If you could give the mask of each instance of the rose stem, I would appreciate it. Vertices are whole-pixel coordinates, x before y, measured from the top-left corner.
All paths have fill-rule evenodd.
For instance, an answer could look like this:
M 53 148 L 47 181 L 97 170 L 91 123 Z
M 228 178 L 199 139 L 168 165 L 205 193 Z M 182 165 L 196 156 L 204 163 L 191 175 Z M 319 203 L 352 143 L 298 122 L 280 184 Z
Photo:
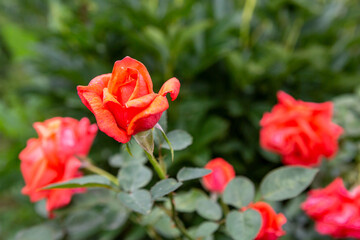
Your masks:
M 115 176 L 104 170 L 94 165 L 89 161 L 86 161 L 84 165 L 84 169 L 85 168 L 90 171 L 99 175 L 101 175 L 107 178 L 108 179 L 117 186 L 119 186 L 119 184 L 118 180 Z
M 184 226 L 184 225 L 178 216 L 177 217 L 174 201 L 173 194 L 172 191 L 169 195 L 171 205 L 172 213 L 172 218 L 175 224 L 182 234 L 190 240 L 194 240 L 193 239 L 189 234 Z M 163 170 L 157 161 L 154 156 L 145 151 L 147 157 L 157 173 L 160 179 L 166 179 L 166 176 Z

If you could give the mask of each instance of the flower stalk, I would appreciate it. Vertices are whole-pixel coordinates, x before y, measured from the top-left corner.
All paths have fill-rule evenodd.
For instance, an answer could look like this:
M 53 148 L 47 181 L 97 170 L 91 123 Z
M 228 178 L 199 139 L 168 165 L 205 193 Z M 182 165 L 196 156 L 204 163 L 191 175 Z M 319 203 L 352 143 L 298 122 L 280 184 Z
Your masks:
M 194 240 L 190 235 L 186 229 L 183 223 L 179 217 L 177 215 L 174 200 L 172 191 L 169 195 L 171 206 L 171 217 L 174 222 L 176 226 L 179 230 L 186 238 L 190 240 Z M 149 152 L 145 151 L 147 157 L 154 168 L 156 172 L 160 179 L 166 179 L 166 175 L 161 166 L 153 155 L 148 153 Z

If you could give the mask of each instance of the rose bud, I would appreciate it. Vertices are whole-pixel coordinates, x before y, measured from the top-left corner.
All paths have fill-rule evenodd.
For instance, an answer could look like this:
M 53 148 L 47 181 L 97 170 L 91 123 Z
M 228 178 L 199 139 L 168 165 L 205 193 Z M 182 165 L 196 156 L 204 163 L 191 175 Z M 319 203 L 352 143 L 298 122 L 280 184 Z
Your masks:
M 88 86 L 77 86 L 78 93 L 82 101 L 89 110 L 95 115 L 99 129 L 109 136 L 122 143 L 127 143 L 131 138 L 131 136 L 143 131 L 153 128 L 159 120 L 162 114 L 169 106 L 165 94 L 170 93 L 172 100 L 176 99 L 179 93 L 180 87 L 180 83 L 176 78 L 172 78 L 165 82 L 158 94 L 153 92 L 153 85 L 149 74 L 145 66 L 141 62 L 126 56 L 124 59 L 115 62 L 112 73 L 100 75 L 91 80 Z
M 83 191 L 83 189 L 60 189 L 40 190 L 50 184 L 66 181 L 83 175 L 79 170 L 81 163 L 75 156 L 86 156 L 97 133 L 97 127 L 95 124 L 91 125 L 89 119 L 84 118 L 79 121 L 71 118 L 66 118 L 56 117 L 45 121 L 34 123 L 34 127 L 38 134 L 38 138 L 29 139 L 26 147 L 19 155 L 21 162 L 20 167 L 26 186 L 22 189 L 22 193 L 29 196 L 31 201 L 35 202 L 46 198 L 46 209 L 52 218 L 52 210 L 65 206 L 70 202 L 72 194 L 76 192 Z
M 215 158 L 210 161 L 206 164 L 204 168 L 211 170 L 212 170 L 212 172 L 202 178 L 202 183 L 203 185 L 208 191 L 216 193 L 222 193 L 225 189 L 228 182 L 232 180 L 235 176 L 235 172 L 233 166 L 221 158 Z
M 338 139 L 343 131 L 341 127 L 332 122 L 333 106 L 332 102 L 319 103 L 305 102 L 300 100 L 296 100 L 285 92 L 279 91 L 277 95 L 279 103 L 275 105 L 270 113 L 265 113 L 260 122 L 261 127 L 260 136 L 260 145 L 265 149 L 277 153 L 281 155 L 283 163 L 288 165 L 315 166 L 319 165 L 322 156 L 329 158 L 333 156 L 338 151 Z

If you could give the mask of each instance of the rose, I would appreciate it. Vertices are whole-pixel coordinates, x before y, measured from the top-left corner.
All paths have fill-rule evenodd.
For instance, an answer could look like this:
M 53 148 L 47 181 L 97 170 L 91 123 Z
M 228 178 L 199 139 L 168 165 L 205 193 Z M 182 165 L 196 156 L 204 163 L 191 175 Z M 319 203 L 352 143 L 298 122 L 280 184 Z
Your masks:
M 204 187 L 205 188 L 209 191 L 217 193 L 221 193 L 225 190 L 226 186 L 230 180 L 232 180 L 235 176 L 235 172 L 233 166 L 221 158 L 216 158 L 211 160 L 206 164 L 204 168 L 211 170 L 212 170 L 212 172 L 202 178 L 202 183 Z
M 338 139 L 344 129 L 332 122 L 333 106 L 331 102 L 320 103 L 304 102 L 300 100 L 296 100 L 284 92 L 280 91 L 277 95 L 279 103 L 275 105 L 270 113 L 265 113 L 260 122 L 262 128 L 260 132 L 260 143 L 263 148 L 282 155 L 284 164 L 292 165 L 313 166 L 319 165 L 322 156 L 329 157 L 333 156 L 337 152 L 338 146 Z
M 265 202 L 255 202 L 257 203 L 252 203 L 248 205 L 248 207 L 241 209 L 244 210 L 249 209 L 253 209 L 259 212 L 261 216 L 262 220 L 261 228 L 260 228 L 259 232 L 256 237 L 255 240 L 275 240 L 284 235 L 285 235 L 285 231 L 282 230 L 282 225 L 286 224 L 286 219 L 284 215 L 280 213 L 278 215 L 269 204 Z
M 38 201 L 45 198 L 47 200 L 46 205 L 46 209 L 52 217 L 52 211 L 66 205 L 70 202 L 73 192 L 83 191 L 80 189 L 60 189 L 42 190 L 40 189 L 50 184 L 73 179 L 82 175 L 79 169 L 81 163 L 75 156 L 86 156 L 97 133 L 97 128 L 96 124 L 90 125 L 90 121 L 86 118 L 79 120 L 69 118 L 56 117 L 45 121 L 34 123 L 34 127 L 40 138 L 29 139 L 26 147 L 19 155 L 21 162 L 21 171 L 26 184 L 22 191 L 23 194 L 29 195 L 32 202 Z
M 345 187 L 342 178 L 338 178 L 325 188 L 321 189 L 312 190 L 308 193 L 308 197 L 305 202 L 301 204 L 302 209 L 316 222 L 316 229 L 319 233 L 331 236 L 337 238 L 360 238 L 360 186 L 356 187 L 352 191 L 348 191 Z
M 123 143 L 128 142 L 132 136 L 139 132 L 153 128 L 159 120 L 162 114 L 169 106 L 165 95 L 169 92 L 173 101 L 177 98 L 180 88 L 180 83 L 176 78 L 172 78 L 164 83 L 158 94 L 154 93 L 151 78 L 145 66 L 138 61 L 129 57 L 123 59 L 115 62 L 112 73 L 100 75 L 91 80 L 88 86 L 77 86 L 78 93 L 82 101 L 86 106 L 95 116 L 100 130 L 116 140 Z

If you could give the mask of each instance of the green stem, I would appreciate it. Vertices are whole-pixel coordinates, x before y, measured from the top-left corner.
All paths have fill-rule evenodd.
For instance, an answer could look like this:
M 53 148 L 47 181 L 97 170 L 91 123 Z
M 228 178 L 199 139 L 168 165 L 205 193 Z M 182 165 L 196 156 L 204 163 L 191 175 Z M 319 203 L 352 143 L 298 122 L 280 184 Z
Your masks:
M 166 176 L 162 168 L 153 155 L 148 153 L 148 152 L 145 151 L 147 157 L 154 168 L 156 172 L 160 179 L 166 179 Z
M 169 195 L 171 206 L 171 213 L 172 211 L 171 217 L 173 220 L 176 226 L 184 236 L 190 240 L 194 240 L 189 234 L 184 226 L 184 225 L 178 216 L 177 216 L 174 202 L 173 193 L 170 193 Z M 145 151 L 147 157 L 157 173 L 160 179 L 166 179 L 166 175 L 158 162 L 153 155 Z
M 119 184 L 118 180 L 115 176 L 104 170 L 94 165 L 90 162 L 89 161 L 85 163 L 84 167 L 88 170 L 99 175 L 106 177 L 108 179 L 117 186 L 119 186 Z
M 180 219 L 177 215 L 174 202 L 173 194 L 172 191 L 169 195 L 171 205 L 172 217 L 173 220 L 175 224 L 180 231 L 184 236 L 190 240 L 194 240 L 187 231 L 184 225 Z
M 221 197 L 219 201 L 221 206 L 224 213 L 225 218 L 229 212 L 229 208 L 223 201 Z

